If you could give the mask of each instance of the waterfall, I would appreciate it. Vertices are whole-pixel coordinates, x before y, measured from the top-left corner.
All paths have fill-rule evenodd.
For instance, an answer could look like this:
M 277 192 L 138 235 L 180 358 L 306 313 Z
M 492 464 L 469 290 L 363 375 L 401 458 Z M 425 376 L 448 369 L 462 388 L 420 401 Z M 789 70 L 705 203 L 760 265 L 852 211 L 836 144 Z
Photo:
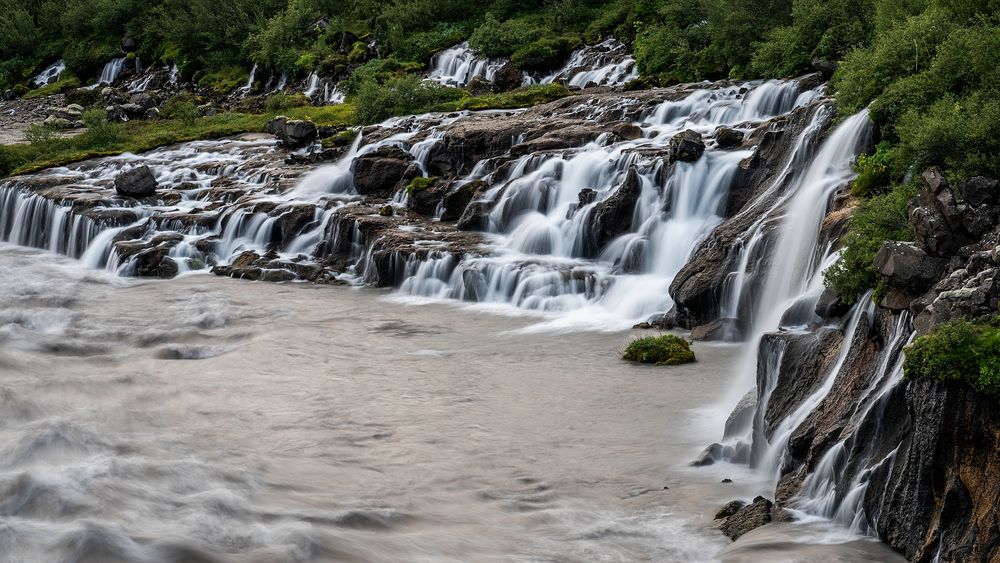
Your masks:
M 64 60 L 61 59 L 47 67 L 32 79 L 32 83 L 35 87 L 39 87 L 56 82 L 64 71 L 66 67 Z
M 665 311 L 672 305 L 666 288 L 700 241 L 722 220 L 722 213 L 738 164 L 752 153 L 709 149 L 696 163 L 678 162 L 665 171 L 658 160 L 642 157 L 638 150 L 665 147 L 677 132 L 691 128 L 708 133 L 749 113 L 763 120 L 768 112 L 785 113 L 812 97 L 801 97 L 795 83 L 754 84 L 768 92 L 762 96 L 742 96 L 737 88 L 694 92 L 686 100 L 664 102 L 638 124 L 646 133 L 642 139 L 606 144 L 598 142 L 561 154 L 526 155 L 513 163 L 505 176 L 485 176 L 491 186 L 485 197 L 494 204 L 485 226 L 495 244 L 493 256 L 469 257 L 458 262 L 449 256 L 438 258 L 435 265 L 409 267 L 412 277 L 403 282 L 399 290 L 404 295 L 504 304 L 542 313 L 560 313 L 563 318 L 554 322 L 577 325 L 581 322 L 613 331 Z M 604 242 L 595 239 L 593 214 L 612 201 L 628 182 L 637 193 L 631 221 L 618 236 Z M 587 188 L 594 192 L 593 202 L 582 202 L 580 193 Z
M 252 67 L 246 83 L 242 86 L 237 89 L 237 94 L 241 96 L 245 96 L 252 92 L 254 82 L 256 78 L 256 74 L 259 66 L 255 63 Z
M 170 71 L 168 83 L 172 84 L 176 84 L 178 82 L 179 74 L 179 68 L 175 61 L 172 66 Z
M 593 83 L 602 86 L 613 86 L 622 84 L 639 77 L 635 59 L 629 54 L 625 45 L 613 38 L 608 38 L 603 42 L 578 49 L 573 52 L 564 67 L 540 80 L 545 85 L 559 80 L 565 81 L 568 85 L 581 88 Z
M 477 77 L 492 81 L 497 73 L 507 62 L 499 59 L 488 59 L 479 57 L 473 52 L 466 41 L 437 54 L 432 58 L 428 79 L 453 87 L 463 87 Z
M 86 88 L 93 89 L 103 85 L 112 85 L 124 68 L 125 63 L 127 59 L 126 57 L 113 59 L 105 64 L 99 77 L 97 82 Z

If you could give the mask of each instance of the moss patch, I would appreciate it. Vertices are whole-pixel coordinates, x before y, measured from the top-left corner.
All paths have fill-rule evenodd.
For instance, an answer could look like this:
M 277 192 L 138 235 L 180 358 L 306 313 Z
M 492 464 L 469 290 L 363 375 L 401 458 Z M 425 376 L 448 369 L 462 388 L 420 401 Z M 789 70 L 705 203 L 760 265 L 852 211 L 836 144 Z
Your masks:
M 635 362 L 659 365 L 676 365 L 695 362 L 696 358 L 687 341 L 680 337 L 670 334 L 653 337 L 643 337 L 632 341 L 622 353 L 622 359 Z
M 1000 316 L 990 320 L 975 322 L 964 320 L 952 321 L 937 328 L 929 334 L 919 337 L 905 350 L 904 373 L 908 378 L 930 377 L 941 381 L 963 381 L 981 394 L 1000 400 Z
M 55 82 L 30 91 L 24 95 L 24 99 L 33 99 L 52 95 L 80 87 L 81 83 L 79 79 L 65 72 L 59 80 Z
M 436 177 L 417 177 L 412 179 L 410 183 L 406 187 L 407 196 L 411 196 L 416 193 L 429 188 L 437 182 L 438 178 Z

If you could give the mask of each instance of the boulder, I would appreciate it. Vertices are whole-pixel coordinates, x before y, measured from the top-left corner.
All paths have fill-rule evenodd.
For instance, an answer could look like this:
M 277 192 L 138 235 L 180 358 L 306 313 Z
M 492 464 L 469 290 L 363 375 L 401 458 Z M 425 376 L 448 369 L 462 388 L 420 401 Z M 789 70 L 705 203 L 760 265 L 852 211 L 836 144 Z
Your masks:
M 732 318 L 720 318 L 705 324 L 692 328 L 690 338 L 696 341 L 737 341 L 741 339 L 742 335 L 739 327 L 739 323 L 738 319 Z
M 419 175 L 419 171 L 412 167 L 413 157 L 410 153 L 395 145 L 386 145 L 356 158 L 352 164 L 352 171 L 357 191 L 363 195 L 371 195 L 379 197 L 390 197 L 410 180 Z
M 73 127 L 73 122 L 61 117 L 58 117 L 54 115 L 50 115 L 43 121 L 43 125 L 47 128 L 54 129 L 67 129 Z
M 815 314 L 824 319 L 840 318 L 850 310 L 850 306 L 843 302 L 833 289 L 826 287 L 817 302 L 814 310 Z
M 293 147 L 300 147 L 311 143 L 316 140 L 318 133 L 318 129 L 313 121 L 303 120 L 291 120 L 284 116 L 277 116 L 268 122 L 265 126 L 265 132 L 275 135 L 284 146 Z
M 443 211 L 441 217 L 441 221 L 456 221 L 461 218 L 465 210 L 470 204 L 478 192 L 486 186 L 482 181 L 474 181 L 452 190 L 445 194 L 443 201 Z
M 578 206 L 583 207 L 592 203 L 596 201 L 597 191 L 591 188 L 583 188 L 578 194 Z
M 591 238 L 588 253 L 593 254 L 598 252 L 615 238 L 631 230 L 635 206 L 641 194 L 641 180 L 634 166 L 627 173 L 624 182 L 616 188 L 611 195 L 599 203 L 593 208 L 590 219 Z
M 948 261 L 944 259 L 929 256 L 914 243 L 891 241 L 885 241 L 875 257 L 875 267 L 877 272 L 885 278 L 890 288 L 915 296 L 924 292 L 934 285 L 945 271 Z
M 724 439 L 739 437 L 750 429 L 757 402 L 756 389 L 750 389 L 743 397 L 730 414 L 725 424 L 724 431 Z
M 677 161 L 685 161 L 689 162 L 698 160 L 704 152 L 705 148 L 705 144 L 700 133 L 689 129 L 676 134 L 671 139 L 669 143 L 669 149 L 672 160 Z
M 523 77 L 521 71 L 512 63 L 508 63 L 498 70 L 493 79 L 494 92 L 506 92 L 520 87 L 523 81 Z
M 157 180 L 148 166 L 141 165 L 121 173 L 115 178 L 114 183 L 116 191 L 120 196 L 134 198 L 142 198 L 154 196 L 158 185 Z
M 72 122 L 81 119 L 82 115 L 82 108 L 76 104 L 72 106 L 60 107 L 53 107 L 48 109 L 48 116 L 59 118 Z
M 731 128 L 723 127 L 719 127 L 715 133 L 715 138 L 717 143 L 720 148 L 733 148 L 742 145 L 744 137 L 743 132 Z
M 136 93 L 129 98 L 129 103 L 138 106 L 144 111 L 145 111 L 156 106 L 155 100 L 147 93 Z
M 973 177 L 962 181 L 958 184 L 957 189 L 964 202 L 973 207 L 977 207 L 984 204 L 990 205 L 994 205 L 1000 202 L 1000 183 L 997 179 L 982 177 Z
M 738 499 L 729 502 L 724 505 L 720 509 L 715 516 L 716 520 L 727 518 L 734 515 L 748 504 L 744 501 Z
M 723 521 L 719 529 L 728 537 L 734 541 L 745 534 L 753 530 L 769 523 L 773 520 L 772 513 L 774 503 L 763 497 L 759 496 L 754 499 L 752 504 L 744 506 Z
M 690 463 L 691 466 L 696 467 L 702 467 L 712 465 L 718 460 L 723 459 L 724 447 L 720 444 L 714 443 L 704 449 L 695 460 Z

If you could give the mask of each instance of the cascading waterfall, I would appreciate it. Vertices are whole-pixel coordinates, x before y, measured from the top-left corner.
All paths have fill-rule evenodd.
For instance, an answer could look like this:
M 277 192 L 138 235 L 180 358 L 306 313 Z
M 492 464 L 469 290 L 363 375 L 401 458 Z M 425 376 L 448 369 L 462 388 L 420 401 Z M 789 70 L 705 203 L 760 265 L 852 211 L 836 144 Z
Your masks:
M 466 41 L 435 55 L 432 60 L 428 79 L 453 87 L 463 87 L 477 77 L 492 81 L 500 69 L 507 63 L 503 60 L 482 58 L 477 56 Z
M 175 61 L 171 67 L 169 76 L 168 81 L 169 84 L 177 84 L 179 77 L 179 68 Z
M 90 89 L 94 89 L 100 86 L 113 84 L 124 68 L 127 57 L 121 57 L 119 58 L 113 59 L 104 65 L 100 76 L 95 84 L 88 87 Z
M 628 52 L 626 46 L 612 37 L 598 44 L 583 47 L 573 52 L 565 66 L 561 69 L 541 79 L 541 83 L 546 84 L 564 80 L 568 85 L 582 88 L 592 83 L 602 86 L 613 86 L 623 84 L 639 77 L 635 59 Z
M 505 177 L 486 176 L 492 187 L 485 197 L 495 202 L 485 229 L 496 237 L 495 255 L 455 261 L 445 256 L 432 266 L 417 265 L 408 269 L 413 275 L 402 283 L 401 292 L 408 295 L 507 304 L 528 310 L 562 313 L 569 324 L 587 323 L 615 330 L 669 309 L 668 286 L 700 240 L 718 224 L 738 163 L 751 153 L 709 149 L 698 162 L 673 164 L 666 183 L 658 182 L 661 172 L 656 160 L 642 157 L 636 150 L 665 147 L 676 133 L 689 128 L 707 133 L 750 115 L 762 120 L 813 100 L 815 93 L 802 94 L 794 83 L 775 82 L 756 85 L 760 94 L 741 97 L 738 87 L 691 94 L 687 100 L 664 102 L 638 125 L 646 131 L 643 139 L 607 144 L 596 142 L 575 151 L 552 155 L 526 155 L 514 163 Z M 638 182 L 638 200 L 629 232 L 595 249 L 592 214 L 626 182 Z M 588 187 L 596 192 L 592 202 L 580 205 L 580 192 Z
M 255 63 L 252 67 L 246 83 L 242 86 L 237 89 L 237 94 L 241 96 L 245 96 L 251 93 L 253 89 L 253 85 L 256 78 L 256 74 L 259 66 Z
M 61 59 L 47 67 L 32 79 L 32 83 L 35 87 L 39 87 L 56 82 L 65 70 L 66 67 L 64 59 Z

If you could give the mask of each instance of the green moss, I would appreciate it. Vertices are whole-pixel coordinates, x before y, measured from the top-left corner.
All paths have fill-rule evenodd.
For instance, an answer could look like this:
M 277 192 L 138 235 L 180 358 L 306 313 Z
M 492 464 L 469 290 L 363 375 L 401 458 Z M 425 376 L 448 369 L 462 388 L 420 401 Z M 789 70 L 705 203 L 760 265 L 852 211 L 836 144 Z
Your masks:
M 278 112 L 297 107 L 301 107 L 310 105 L 310 100 L 302 93 L 287 94 L 283 93 L 277 93 L 267 97 L 265 101 L 265 109 L 269 112 Z
M 429 188 L 433 186 L 437 181 L 439 177 L 415 177 L 406 187 L 407 195 L 412 197 L 414 194 Z
M 321 142 L 323 148 L 343 147 L 351 145 L 358 135 L 358 131 L 355 129 L 345 129 L 332 136 L 323 139 Z
M 983 395 L 1000 400 L 1000 316 L 989 320 L 976 322 L 965 320 L 953 321 L 939 327 L 929 334 L 920 337 L 905 349 L 904 374 L 909 378 L 931 378 L 943 381 L 959 381 L 964 382 Z
M 687 341 L 677 336 L 669 334 L 652 337 L 643 337 L 632 341 L 622 353 L 622 359 L 629 361 L 659 365 L 675 365 L 694 362 L 696 358 Z
M 245 84 L 249 76 L 246 70 L 240 67 L 232 66 L 209 72 L 203 73 L 197 80 L 199 86 L 206 88 L 217 94 L 226 94 Z
M 67 90 L 79 88 L 81 84 L 80 80 L 74 76 L 67 73 L 64 73 L 59 80 L 55 82 L 28 92 L 22 96 L 26 99 L 38 98 L 57 94 Z
M 480 110 L 489 109 L 505 109 L 529 107 L 559 99 L 572 94 L 565 86 L 559 84 L 530 85 L 509 92 L 464 98 L 450 102 L 442 104 L 436 109 L 442 111 Z

